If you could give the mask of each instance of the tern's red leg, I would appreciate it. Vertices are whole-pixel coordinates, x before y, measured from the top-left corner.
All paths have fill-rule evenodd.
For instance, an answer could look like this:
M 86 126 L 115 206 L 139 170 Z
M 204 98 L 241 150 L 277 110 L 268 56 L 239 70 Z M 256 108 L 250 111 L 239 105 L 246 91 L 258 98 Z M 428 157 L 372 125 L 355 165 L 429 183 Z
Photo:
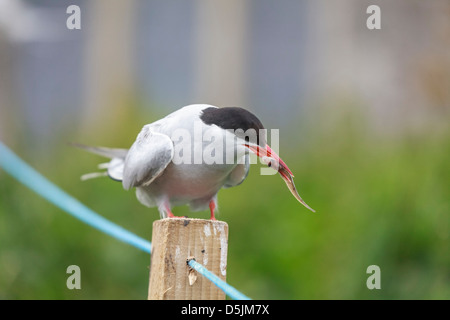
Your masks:
M 167 213 L 167 217 L 170 218 L 179 218 L 176 216 L 172 213 L 170 208 L 169 205 L 166 204 L 165 206 L 165 210 Z
M 216 206 L 214 202 L 214 200 L 211 200 L 209 204 L 210 211 L 211 213 L 211 218 L 209 219 L 213 220 L 217 220 L 216 219 L 214 215 L 214 213 Z
M 189 218 L 186 216 L 176 216 L 172 213 L 169 205 L 165 205 L 165 212 L 167 213 L 167 217 L 170 218 Z
M 168 211 L 167 216 L 169 218 L 175 218 L 174 214 L 170 211 Z

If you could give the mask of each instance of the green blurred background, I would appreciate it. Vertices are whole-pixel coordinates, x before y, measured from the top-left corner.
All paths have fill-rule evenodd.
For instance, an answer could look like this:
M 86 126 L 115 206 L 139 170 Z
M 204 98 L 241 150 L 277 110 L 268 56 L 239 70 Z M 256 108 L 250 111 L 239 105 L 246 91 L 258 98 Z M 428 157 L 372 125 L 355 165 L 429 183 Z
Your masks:
M 221 106 L 239 105 L 256 113 L 267 128 L 280 128 L 280 155 L 294 173 L 300 195 L 317 213 L 311 213 L 296 201 L 278 176 L 261 176 L 255 164 L 243 185 L 219 192 L 219 219 L 229 223 L 227 282 L 254 299 L 450 299 L 449 196 L 450 192 L 450 4 L 446 1 L 397 1 L 393 4 L 379 1 L 340 1 L 337 5 L 324 1 L 157 1 L 0 1 L 3 9 L 18 13 L 16 26 L 0 27 L 0 139 L 38 171 L 93 210 L 150 241 L 153 221 L 160 218 L 156 208 L 149 209 L 139 204 L 133 192 L 125 192 L 120 184 L 105 178 L 82 182 L 79 178 L 105 159 L 67 146 L 70 141 L 114 147 L 130 147 L 142 126 L 190 103 L 209 103 Z M 149 255 L 107 236 L 64 213 L 0 170 L 0 299 L 146 299 L 150 259 Z M 29 34 L 20 28 L 28 21 L 22 10 L 49 17 L 41 35 Z M 70 31 L 65 28 L 66 6 L 78 3 L 82 11 L 82 30 Z M 366 29 L 366 6 L 379 3 L 382 11 L 382 30 Z M 81 268 L 81 290 L 68 290 L 66 268 L 73 263 Z M 366 267 L 377 264 L 381 270 L 381 290 L 368 290 Z M 209 212 L 190 213 L 187 207 L 176 207 L 174 214 L 208 219 Z M 18 2 L 22 11 L 13 11 Z

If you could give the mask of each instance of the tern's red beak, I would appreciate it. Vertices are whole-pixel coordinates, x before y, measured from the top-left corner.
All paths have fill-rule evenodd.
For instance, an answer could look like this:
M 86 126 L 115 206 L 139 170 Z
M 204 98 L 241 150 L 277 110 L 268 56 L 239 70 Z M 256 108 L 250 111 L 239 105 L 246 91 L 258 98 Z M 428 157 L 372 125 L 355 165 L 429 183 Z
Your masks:
M 285 182 L 291 192 L 297 200 L 307 208 L 313 212 L 315 212 L 315 210 L 308 206 L 298 193 L 293 180 L 294 175 L 288 167 L 280 157 L 271 149 L 267 144 L 265 148 L 258 146 L 248 145 L 244 145 L 247 147 L 259 157 L 267 164 L 272 166 L 272 163 L 276 163 L 273 167 L 281 176 Z

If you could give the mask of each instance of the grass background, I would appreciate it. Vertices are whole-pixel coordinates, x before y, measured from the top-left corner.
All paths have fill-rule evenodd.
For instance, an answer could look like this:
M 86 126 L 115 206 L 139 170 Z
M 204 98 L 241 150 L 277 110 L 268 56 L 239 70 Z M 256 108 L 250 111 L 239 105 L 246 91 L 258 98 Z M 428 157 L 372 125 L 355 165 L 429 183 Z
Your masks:
M 280 131 L 280 155 L 294 173 L 296 184 L 302 197 L 317 213 L 311 213 L 296 201 L 278 176 L 260 176 L 259 165 L 253 165 L 246 181 L 242 185 L 219 192 L 220 211 L 218 218 L 229 223 L 228 282 L 247 295 L 256 299 L 450 299 L 449 211 L 450 151 L 450 130 L 447 117 L 442 117 L 432 123 L 393 134 L 381 133 L 371 127 L 369 118 L 357 111 L 363 107 L 355 103 L 337 115 L 321 105 L 302 118 L 290 120 Z M 150 258 L 147 254 L 109 237 L 73 218 L 24 187 L 0 170 L 0 299 L 146 299 L 147 295 Z M 149 112 L 132 102 L 126 114 L 117 114 L 115 119 L 100 127 L 80 130 L 68 120 L 57 135 L 37 146 L 23 127 L 13 148 L 21 157 L 53 182 L 98 213 L 150 241 L 153 221 L 159 218 L 156 208 L 150 210 L 138 203 L 134 193 L 123 191 L 121 184 L 107 179 L 96 179 L 84 182 L 78 179 L 83 174 L 91 171 L 104 159 L 67 146 L 66 141 L 75 141 L 93 145 L 129 147 L 143 125 L 164 115 Z M 66 268 L 73 263 L 81 267 L 81 290 L 68 290 L 66 286 Z M 381 290 L 368 290 L 366 268 L 374 264 L 381 268 Z M 208 219 L 209 212 L 190 213 L 187 207 L 174 208 L 175 214 Z M 266 124 L 271 119 L 261 119 Z

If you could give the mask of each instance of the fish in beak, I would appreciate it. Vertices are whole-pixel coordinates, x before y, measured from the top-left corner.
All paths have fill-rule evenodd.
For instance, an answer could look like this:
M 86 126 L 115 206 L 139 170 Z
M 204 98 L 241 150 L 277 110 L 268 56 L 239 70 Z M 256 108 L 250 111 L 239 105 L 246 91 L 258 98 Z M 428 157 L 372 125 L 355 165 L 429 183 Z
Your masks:
M 311 211 L 315 212 L 300 196 L 296 188 L 293 180 L 294 176 L 292 172 L 280 157 L 271 149 L 269 145 L 264 148 L 256 145 L 252 145 L 246 144 L 245 146 L 248 148 L 259 157 L 260 157 L 265 164 L 277 171 L 285 182 L 291 192 L 296 199 L 303 205 Z

